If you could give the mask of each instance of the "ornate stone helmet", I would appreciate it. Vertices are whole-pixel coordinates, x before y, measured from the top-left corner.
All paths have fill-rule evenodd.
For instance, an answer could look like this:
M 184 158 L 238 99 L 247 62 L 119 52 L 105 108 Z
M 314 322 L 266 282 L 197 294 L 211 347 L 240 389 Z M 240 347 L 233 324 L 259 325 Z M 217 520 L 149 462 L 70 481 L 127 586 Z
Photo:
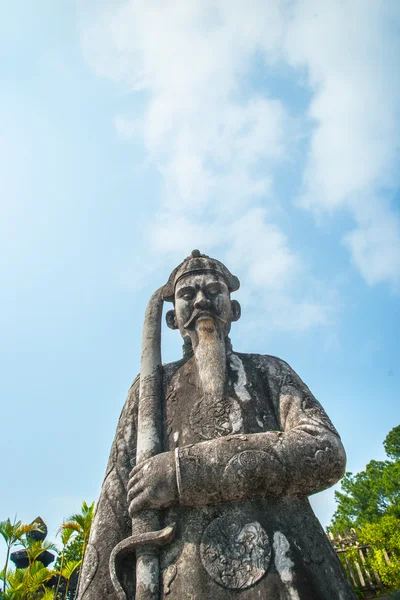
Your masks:
M 231 273 L 223 263 L 206 255 L 201 254 L 199 250 L 193 250 L 190 256 L 184 259 L 184 261 L 173 270 L 166 285 L 164 286 L 162 295 L 165 301 L 174 302 L 174 293 L 177 282 L 188 274 L 208 272 L 221 275 L 225 280 L 230 292 L 238 291 L 240 284 L 239 279 Z

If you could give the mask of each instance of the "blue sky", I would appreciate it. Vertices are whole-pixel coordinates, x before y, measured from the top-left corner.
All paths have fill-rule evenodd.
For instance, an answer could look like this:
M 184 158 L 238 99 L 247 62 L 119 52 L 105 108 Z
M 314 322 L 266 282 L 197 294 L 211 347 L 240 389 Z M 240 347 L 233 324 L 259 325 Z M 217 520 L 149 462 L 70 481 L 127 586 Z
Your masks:
M 116 424 L 128 387 L 139 370 L 141 330 L 146 300 L 193 247 L 223 260 L 243 284 L 235 296 L 242 304 L 242 318 L 231 330 L 235 350 L 278 355 L 292 365 L 322 403 L 341 434 L 348 454 L 348 469 L 356 473 L 372 458 L 384 459 L 382 441 L 389 430 L 398 424 L 400 247 L 399 183 L 400 75 L 396 62 L 400 52 L 400 6 L 396 0 L 366 4 L 360 0 L 313 0 L 229 2 L 225 0 L 53 2 L 49 1 L 0 3 L 0 273 L 3 285 L 0 298 L 2 409 L 0 519 L 17 516 L 28 523 L 40 513 L 49 526 L 52 538 L 63 518 L 98 496 Z M 332 489 L 313 498 L 314 509 L 325 526 L 335 510 Z M 179 358 L 181 341 L 175 332 L 164 331 L 163 356 L 165 362 Z

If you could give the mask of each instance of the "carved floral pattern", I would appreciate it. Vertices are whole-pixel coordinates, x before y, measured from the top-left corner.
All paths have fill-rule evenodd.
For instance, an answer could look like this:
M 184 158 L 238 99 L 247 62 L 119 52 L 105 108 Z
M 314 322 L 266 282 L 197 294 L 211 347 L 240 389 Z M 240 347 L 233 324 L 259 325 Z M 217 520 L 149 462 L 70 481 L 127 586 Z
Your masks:
M 238 401 L 231 397 L 226 397 L 216 401 L 212 396 L 203 396 L 199 401 L 195 403 L 189 417 L 191 429 L 203 439 L 208 440 L 228 435 L 239 433 L 243 430 L 243 416 L 242 409 Z
M 200 548 L 202 564 L 211 578 L 220 585 L 229 589 L 246 589 L 261 579 L 267 571 L 271 556 L 271 547 L 268 536 L 258 521 L 248 522 L 242 522 L 236 516 L 225 515 L 213 520 L 204 531 Z
M 314 457 L 306 457 L 305 460 L 309 463 L 316 474 L 321 474 L 321 477 L 327 473 L 331 474 L 330 480 L 333 484 L 341 477 L 343 476 L 343 464 L 337 459 L 333 450 L 329 447 L 325 447 L 325 448 L 317 450 Z
M 268 454 L 261 450 L 245 450 L 233 456 L 225 467 L 224 477 L 232 477 L 236 479 L 246 478 L 247 479 L 249 475 L 253 477 L 261 477 L 264 475 L 263 470 L 264 469 L 268 459 Z
M 228 462 L 224 470 L 220 488 L 223 499 L 227 489 L 232 498 L 236 491 L 238 499 L 245 495 L 249 498 L 262 495 L 266 489 L 280 489 L 281 485 L 277 479 L 277 474 L 282 473 L 283 467 L 271 449 L 268 453 L 261 450 L 246 450 L 234 455 Z

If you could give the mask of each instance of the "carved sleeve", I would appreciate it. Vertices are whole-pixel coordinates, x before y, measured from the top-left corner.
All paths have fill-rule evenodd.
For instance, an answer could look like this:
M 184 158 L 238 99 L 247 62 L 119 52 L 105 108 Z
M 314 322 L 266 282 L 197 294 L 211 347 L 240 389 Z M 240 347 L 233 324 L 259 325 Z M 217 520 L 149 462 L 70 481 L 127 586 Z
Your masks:
M 245 435 L 241 434 L 224 437 L 177 449 L 177 475 L 181 506 L 190 506 L 248 499 L 270 495 L 274 496 L 296 494 L 309 495 L 329 487 L 339 480 L 344 473 L 346 458 L 339 436 L 322 407 L 298 376 L 287 364 L 282 362 L 280 370 L 280 387 L 278 401 L 282 431 L 272 431 Z
M 109 574 L 109 557 L 116 544 L 131 534 L 131 521 L 128 514 L 127 499 L 127 484 L 130 471 L 134 465 L 136 450 L 136 423 L 139 383 L 139 378 L 136 378 L 129 391 L 128 396 L 120 417 L 99 499 L 83 564 L 79 585 L 77 600 L 97 600 L 102 599 L 115 600 L 115 594 Z M 124 582 L 128 590 L 132 582 Z

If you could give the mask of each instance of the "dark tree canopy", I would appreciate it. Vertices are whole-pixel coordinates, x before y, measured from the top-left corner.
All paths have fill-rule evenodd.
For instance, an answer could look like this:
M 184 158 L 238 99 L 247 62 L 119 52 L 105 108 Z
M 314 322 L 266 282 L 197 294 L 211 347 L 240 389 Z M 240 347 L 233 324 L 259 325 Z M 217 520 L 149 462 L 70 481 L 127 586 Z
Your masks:
M 400 424 L 389 432 L 384 441 L 384 448 L 390 460 L 382 461 L 371 460 L 363 471 L 356 474 L 346 473 L 341 483 L 341 491 L 334 492 L 337 503 L 337 508 L 329 528 L 332 531 L 343 531 L 352 527 L 358 527 L 370 523 L 376 523 L 385 515 L 392 515 L 400 519 Z
M 391 430 L 386 437 L 384 441 L 384 445 L 385 451 L 389 458 L 393 460 L 400 460 L 400 425 Z

